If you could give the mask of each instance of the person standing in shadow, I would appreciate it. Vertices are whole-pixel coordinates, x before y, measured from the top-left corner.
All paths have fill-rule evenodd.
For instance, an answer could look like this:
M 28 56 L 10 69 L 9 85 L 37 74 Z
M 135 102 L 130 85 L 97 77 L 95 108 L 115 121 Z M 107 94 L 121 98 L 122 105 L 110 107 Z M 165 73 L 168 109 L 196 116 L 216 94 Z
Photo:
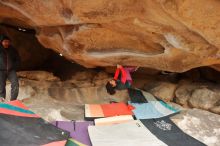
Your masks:
M 5 35 L 0 35 L 0 102 L 4 102 L 5 101 L 6 93 L 6 84 L 7 78 L 11 83 L 11 101 L 16 100 L 18 95 L 19 89 L 19 83 L 16 71 L 20 64 L 20 58 L 18 53 L 14 47 L 12 47 L 10 38 Z

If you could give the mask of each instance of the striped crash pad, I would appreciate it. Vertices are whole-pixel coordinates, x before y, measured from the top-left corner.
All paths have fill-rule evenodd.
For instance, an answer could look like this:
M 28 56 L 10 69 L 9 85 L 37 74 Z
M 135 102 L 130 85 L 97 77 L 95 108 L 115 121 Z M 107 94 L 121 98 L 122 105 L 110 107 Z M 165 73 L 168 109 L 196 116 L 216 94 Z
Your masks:
M 131 107 L 127 105 L 126 104 L 121 102 L 122 103 L 118 103 L 102 104 L 86 104 L 85 107 L 85 119 L 90 119 L 94 120 L 95 118 L 108 117 L 124 115 L 133 115 L 133 112 L 131 111 Z
M 72 138 L 68 140 L 67 145 L 70 146 L 91 146 L 91 142 L 88 133 L 88 126 L 90 125 L 94 125 L 94 122 L 90 121 L 56 121 L 51 123 L 57 127 L 70 132 L 70 137 Z
M 181 131 L 170 119 L 166 117 L 166 118 L 155 119 L 149 120 L 136 120 L 125 123 L 112 125 L 100 126 L 89 126 L 88 129 L 90 138 L 93 146 L 149 146 L 200 146 L 204 146 L 204 144 Z
M 61 146 L 65 145 L 66 141 L 69 137 L 69 133 L 56 127 L 51 124 L 47 122 L 31 111 L 23 104 L 20 101 L 16 100 L 17 101 L 13 101 L 6 103 L 0 103 L 0 141 L 2 146 L 37 146 L 41 145 L 48 146 Z
M 135 107 L 132 111 L 137 119 L 146 119 L 159 118 L 174 114 L 179 112 L 179 110 L 174 108 L 168 104 L 162 101 L 150 101 L 147 103 L 132 103 L 129 101 L 128 103 L 134 107 Z
M 83 143 L 79 143 L 81 142 L 75 140 L 71 138 L 69 138 L 65 146 L 86 146 L 88 145 L 84 145 Z

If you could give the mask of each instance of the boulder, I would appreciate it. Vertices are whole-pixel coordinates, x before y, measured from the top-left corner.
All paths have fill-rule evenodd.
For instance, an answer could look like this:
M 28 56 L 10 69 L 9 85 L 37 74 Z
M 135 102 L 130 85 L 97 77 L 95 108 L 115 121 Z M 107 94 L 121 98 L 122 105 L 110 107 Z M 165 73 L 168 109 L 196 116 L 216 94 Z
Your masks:
M 217 93 L 209 89 L 205 88 L 200 88 L 202 89 L 196 89 L 192 92 L 191 97 L 189 100 L 189 104 L 191 107 L 204 109 L 207 110 L 215 106 L 215 105 L 219 100 L 220 102 L 220 94 Z
M 218 113 L 218 108 L 220 101 L 220 87 L 216 84 L 208 82 L 195 82 L 185 81 L 185 80 L 180 82 L 175 93 L 176 97 L 175 98 L 175 102 L 181 105 L 188 106 L 195 108 L 198 108 L 212 111 L 213 112 Z
M 186 106 L 188 105 L 188 101 L 191 97 L 192 91 L 197 88 L 195 85 L 190 84 L 186 83 L 188 84 L 183 84 L 178 86 L 175 92 L 175 98 L 176 96 L 175 101 L 175 102 L 181 105 Z
M 170 118 L 174 121 L 174 122 L 182 131 L 209 146 L 218 146 L 220 142 L 220 115 L 214 114 L 210 112 L 198 109 L 188 109 Z
M 145 91 L 149 92 L 160 99 L 162 99 L 164 101 L 168 102 L 173 101 L 173 99 L 175 96 L 175 92 L 177 85 L 172 83 L 166 82 L 156 82 L 158 83 L 149 84 L 144 87 Z
M 57 77 L 52 74 L 54 73 L 50 73 L 45 71 L 21 71 L 17 73 L 18 77 L 22 78 L 31 79 L 29 80 L 44 81 L 57 81 L 61 80 Z

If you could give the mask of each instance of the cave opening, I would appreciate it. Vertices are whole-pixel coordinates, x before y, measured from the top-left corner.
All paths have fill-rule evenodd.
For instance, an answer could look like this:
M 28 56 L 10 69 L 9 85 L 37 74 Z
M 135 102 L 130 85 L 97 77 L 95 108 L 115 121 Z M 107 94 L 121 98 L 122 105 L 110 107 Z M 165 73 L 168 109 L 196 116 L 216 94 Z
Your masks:
M 70 79 L 73 74 L 79 71 L 89 70 L 82 66 L 68 60 L 60 54 L 56 52 L 51 49 L 46 48 L 40 44 L 40 43 L 35 36 L 36 32 L 34 29 L 22 26 L 17 26 L 5 23 L 1 23 L 0 26 L 0 34 L 3 34 L 8 36 L 11 40 L 12 46 L 15 47 L 19 54 L 21 58 L 21 65 L 18 71 L 34 71 L 38 70 L 43 71 L 47 71 L 52 73 L 56 76 L 60 78 L 61 80 L 65 80 Z

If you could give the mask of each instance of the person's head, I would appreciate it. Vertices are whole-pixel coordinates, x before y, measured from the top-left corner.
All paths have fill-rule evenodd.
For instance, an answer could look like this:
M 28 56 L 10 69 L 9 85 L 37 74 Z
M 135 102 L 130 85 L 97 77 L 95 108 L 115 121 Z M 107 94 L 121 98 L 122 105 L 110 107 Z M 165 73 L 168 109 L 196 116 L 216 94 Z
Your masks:
M 116 93 L 115 89 L 116 85 L 117 85 L 115 80 L 109 80 L 111 81 L 107 82 L 106 87 L 107 92 L 111 95 L 114 95 Z
M 115 80 L 113 79 L 108 82 L 113 86 L 111 87 L 116 87 L 117 84 Z
M 10 38 L 4 35 L 3 34 L 0 38 L 1 45 L 5 48 L 9 48 L 10 44 Z

